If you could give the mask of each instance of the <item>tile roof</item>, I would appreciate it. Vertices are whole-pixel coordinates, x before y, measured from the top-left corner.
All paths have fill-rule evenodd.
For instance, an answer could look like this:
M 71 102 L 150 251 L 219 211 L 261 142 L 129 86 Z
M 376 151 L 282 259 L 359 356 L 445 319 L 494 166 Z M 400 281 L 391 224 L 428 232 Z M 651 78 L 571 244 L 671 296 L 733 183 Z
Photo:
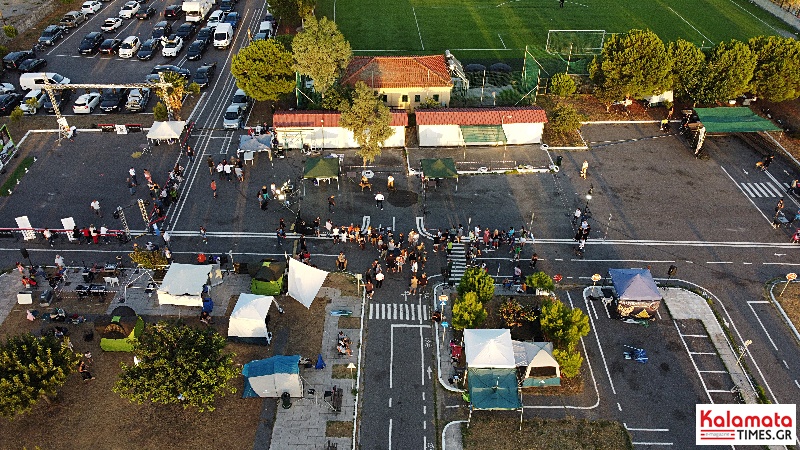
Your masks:
M 417 125 L 496 125 L 518 123 L 546 123 L 547 119 L 545 111 L 541 107 L 529 106 L 527 107 L 506 107 L 484 108 L 447 108 L 417 109 L 415 113 Z
M 339 122 L 341 114 L 337 111 L 309 110 L 293 110 L 289 111 L 276 111 L 273 116 L 273 126 L 276 128 L 298 127 L 311 128 L 324 126 L 329 127 L 339 127 Z M 406 111 L 402 110 L 391 110 L 390 126 L 408 126 L 408 115 Z
M 369 86 L 376 89 L 385 88 L 444 87 L 452 87 L 453 85 L 444 55 L 430 55 L 428 56 L 357 56 L 352 58 L 341 81 L 343 85 L 355 85 L 357 81 L 363 81 Z

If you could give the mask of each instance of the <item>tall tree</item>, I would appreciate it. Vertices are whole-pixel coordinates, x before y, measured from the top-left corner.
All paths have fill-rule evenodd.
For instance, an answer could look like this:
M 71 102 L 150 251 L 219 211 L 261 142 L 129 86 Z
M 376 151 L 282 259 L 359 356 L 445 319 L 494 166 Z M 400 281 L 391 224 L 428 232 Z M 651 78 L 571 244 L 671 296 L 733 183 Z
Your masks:
M 749 45 L 756 58 L 756 65 L 751 83 L 751 89 L 753 93 L 769 101 L 778 102 L 794 99 L 800 97 L 800 42 L 792 38 L 787 38 L 776 36 L 761 36 L 750 39 Z
M 76 353 L 53 337 L 38 338 L 30 334 L 9 337 L 0 347 L 0 415 L 11 417 L 29 411 L 39 400 L 54 398 L 57 394 L 57 390 L 63 385 L 70 374 L 75 371 L 78 360 Z
M 182 404 L 184 408 L 195 407 L 200 411 L 214 411 L 214 400 L 219 396 L 237 391 L 229 382 L 240 373 L 233 362 L 234 354 L 223 352 L 227 340 L 212 328 L 195 328 L 177 323 L 160 322 L 146 327 L 134 348 L 133 354 L 139 362 L 131 366 L 122 362 L 122 372 L 113 389 L 117 393 L 135 403 L 140 404 L 146 401 L 157 404 Z
M 476 293 L 478 301 L 484 304 L 492 300 L 494 293 L 494 279 L 485 271 L 479 267 L 469 267 L 464 273 L 457 287 L 458 297 L 464 297 L 468 291 Z
M 568 350 L 572 350 L 581 338 L 590 332 L 588 317 L 579 308 L 570 308 L 558 299 L 551 298 L 543 302 L 541 311 L 540 320 L 541 329 L 544 334 L 551 339 L 555 347 Z
M 756 65 L 756 57 L 748 45 L 740 41 L 733 40 L 729 42 L 721 42 L 714 47 L 709 55 L 701 76 L 701 84 L 696 100 L 701 103 L 723 102 L 736 97 L 747 91 Z
M 467 292 L 464 296 L 459 298 L 454 304 L 452 308 L 452 321 L 454 330 L 460 330 L 478 328 L 486 320 L 487 313 L 482 303 L 478 301 L 477 294 L 473 292 Z
M 669 43 L 668 52 L 673 62 L 672 76 L 673 78 L 673 89 L 676 97 L 686 99 L 694 99 L 698 92 L 702 75 L 701 75 L 705 60 L 705 56 L 701 49 L 692 43 L 681 39 Z
M 305 17 L 312 14 L 317 0 L 270 0 L 269 5 L 270 10 L 276 17 L 280 18 L 281 23 L 288 24 L 291 26 L 295 26 L 300 22 L 300 18 Z
M 364 83 L 359 81 L 354 88 L 352 104 L 345 104 L 341 112 L 340 125 L 354 133 L 354 138 L 360 147 L 357 153 L 362 159 L 364 165 L 374 161 L 376 157 L 380 155 L 382 145 L 393 133 L 391 126 L 391 118 L 389 110 L 380 99 L 377 93 Z
M 292 56 L 283 45 L 273 39 L 252 41 L 249 45 L 241 49 L 233 58 L 231 65 L 231 71 L 237 82 L 237 86 L 245 91 L 248 96 L 259 101 L 278 101 L 285 95 L 292 92 L 295 87 L 295 73 L 292 67 Z
M 649 30 L 638 30 L 634 29 L 625 34 L 613 35 L 605 41 L 601 55 L 593 61 L 590 67 L 590 75 L 600 96 L 608 106 L 614 101 L 626 98 L 641 98 L 668 90 L 671 86 L 670 77 L 672 64 L 663 42 L 656 34 Z
M 188 84 L 186 79 L 180 74 L 171 71 L 167 71 L 162 74 L 164 82 L 169 83 L 169 87 L 156 89 L 156 93 L 162 100 L 174 117 L 169 117 L 170 120 L 181 120 L 181 110 L 185 94 L 191 93 L 195 94 L 199 93 L 200 87 L 195 83 Z
M 303 31 L 297 34 L 292 43 L 295 70 L 304 75 L 311 77 L 314 81 L 314 89 L 324 97 L 326 92 L 336 81 L 347 66 L 352 55 L 352 51 L 349 43 L 338 29 L 337 24 L 324 17 L 318 21 L 314 16 L 307 16 L 304 21 Z

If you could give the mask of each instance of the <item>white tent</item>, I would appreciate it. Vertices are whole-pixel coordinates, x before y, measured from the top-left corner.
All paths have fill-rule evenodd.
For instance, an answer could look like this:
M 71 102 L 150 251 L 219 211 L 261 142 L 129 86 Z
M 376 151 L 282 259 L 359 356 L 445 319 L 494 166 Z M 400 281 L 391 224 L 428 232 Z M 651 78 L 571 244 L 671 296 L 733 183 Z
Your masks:
M 212 269 L 212 265 L 198 265 L 173 263 L 167 272 L 158 290 L 158 299 L 160 304 L 166 304 L 203 307 L 202 296 L 203 286 L 208 282 L 210 273 Z
M 468 368 L 516 368 L 513 346 L 509 329 L 464 329 L 464 342 L 466 361 Z
M 256 337 L 265 338 L 267 331 L 265 323 L 265 318 L 269 310 L 274 298 L 270 296 L 242 293 L 239 297 L 229 319 L 228 337 L 233 336 L 251 338 Z
M 526 367 L 525 378 L 530 377 L 532 369 L 541 368 L 553 368 L 555 372 L 555 377 L 560 377 L 560 367 L 558 363 L 552 355 L 553 347 L 552 342 L 534 342 L 512 341 L 516 363 L 517 367 Z
M 328 272 L 312 267 L 294 259 L 289 259 L 288 287 L 288 295 L 292 297 L 308 308 L 316 297 L 319 290 L 324 282 Z
M 147 135 L 147 139 L 160 140 L 179 139 L 185 126 L 185 121 L 169 121 L 165 122 L 154 122 Z

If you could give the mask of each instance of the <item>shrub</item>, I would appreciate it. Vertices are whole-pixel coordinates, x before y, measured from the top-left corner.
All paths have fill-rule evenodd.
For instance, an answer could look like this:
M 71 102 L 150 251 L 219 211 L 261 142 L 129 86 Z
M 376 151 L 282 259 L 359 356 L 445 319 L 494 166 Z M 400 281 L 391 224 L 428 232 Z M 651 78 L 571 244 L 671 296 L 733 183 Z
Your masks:
M 579 308 L 569 308 L 562 301 L 555 299 L 548 299 L 543 303 L 540 321 L 541 329 L 544 334 L 550 338 L 556 348 L 563 349 L 572 350 L 581 338 L 589 333 L 589 324 L 588 317 Z
M 582 362 L 582 355 L 576 350 L 569 350 L 553 349 L 553 356 L 560 366 L 560 373 L 562 377 L 571 378 L 579 375 Z
M 522 306 L 519 302 L 512 298 L 509 298 L 502 303 L 498 311 L 506 326 L 511 327 L 520 327 L 527 321 L 532 321 L 536 319 L 536 316 L 534 312 L 529 310 Z
M 567 73 L 557 73 L 550 79 L 550 93 L 559 97 L 568 97 L 575 93 L 576 89 L 576 85 L 573 79 Z
M 525 281 L 526 285 L 534 288 L 551 292 L 554 290 L 555 286 L 553 279 L 544 272 L 540 271 L 526 277 Z
M 15 38 L 18 34 L 18 30 L 12 25 L 4 25 L 3 27 L 3 31 L 6 36 L 10 39 L 11 39 Z
M 166 106 L 161 102 L 157 102 L 153 109 L 153 115 L 155 121 L 166 121 L 168 117 L 168 112 Z
M 478 267 L 471 267 L 465 271 L 457 287 L 458 296 L 463 298 L 467 292 L 474 292 L 477 296 L 479 302 L 484 305 L 494 297 L 494 281 L 492 277 L 482 269 Z

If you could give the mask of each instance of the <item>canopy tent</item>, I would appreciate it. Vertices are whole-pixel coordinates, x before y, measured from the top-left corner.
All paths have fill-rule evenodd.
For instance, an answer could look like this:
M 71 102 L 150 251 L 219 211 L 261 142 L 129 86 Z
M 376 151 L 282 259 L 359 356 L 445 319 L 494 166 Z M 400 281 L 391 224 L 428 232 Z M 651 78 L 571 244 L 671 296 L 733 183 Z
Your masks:
M 271 148 L 271 144 L 272 134 L 264 134 L 255 136 L 245 135 L 241 135 L 239 138 L 238 152 L 252 151 L 257 152 L 269 151 Z
M 289 259 L 288 287 L 288 295 L 292 297 L 308 308 L 316 297 L 319 290 L 324 282 L 328 272 L 312 267 L 294 259 Z
M 172 139 L 179 140 L 185 126 L 185 121 L 166 121 L 164 122 L 154 122 L 147 134 L 147 139 L 156 140 L 168 140 Z
M 557 361 L 552 357 L 553 346 L 551 342 L 532 342 L 512 341 L 513 345 L 516 364 L 518 368 L 524 368 L 521 372 L 523 386 L 530 387 L 560 386 L 560 367 Z
M 662 296 L 649 270 L 645 269 L 608 269 L 616 293 L 617 311 L 622 317 L 634 317 L 646 319 L 652 318 L 659 307 Z
M 435 159 L 422 159 L 420 162 L 423 174 L 424 177 L 433 179 L 442 178 L 458 178 L 458 174 L 454 162 L 452 158 L 437 158 Z
M 468 387 L 472 409 L 487 410 L 510 410 L 521 409 L 522 406 L 515 369 L 497 368 L 469 368 L 467 373 Z
M 280 397 L 284 392 L 288 392 L 291 397 L 299 398 L 303 397 L 303 386 L 299 371 L 300 355 L 285 356 L 279 355 L 264 359 L 252 361 L 244 365 L 242 372 L 244 380 L 243 398 L 262 397 Z
M 255 273 L 250 275 L 252 276 L 250 289 L 252 294 L 267 295 L 279 295 L 283 292 L 284 284 L 284 278 L 286 271 L 286 264 L 272 261 L 262 261 L 261 265 Z
M 769 120 L 756 115 L 749 107 L 716 107 L 714 108 L 695 108 L 694 110 L 707 133 L 738 133 L 768 131 L 782 131 L 776 126 Z
M 144 329 L 144 323 L 142 318 L 136 314 L 134 310 L 127 306 L 118 306 L 112 311 L 111 315 L 103 315 L 96 318 L 94 323 L 95 331 L 100 337 L 100 347 L 105 351 L 114 351 L 129 352 L 133 351 L 133 347 Z
M 339 157 L 312 157 L 307 159 L 305 164 L 303 177 L 304 179 L 331 180 L 336 179 L 337 183 L 337 190 L 339 186 L 340 162 Z
M 203 287 L 209 280 L 209 275 L 212 269 L 212 265 L 197 265 L 172 263 L 157 291 L 160 305 L 166 304 L 203 307 L 202 297 Z
M 499 368 L 516 369 L 513 346 L 509 329 L 464 329 L 464 342 L 466 361 L 468 368 Z
M 267 334 L 267 329 L 265 324 L 265 320 L 273 301 L 274 297 L 253 294 L 241 293 L 229 319 L 228 337 L 257 338 L 266 338 Z

